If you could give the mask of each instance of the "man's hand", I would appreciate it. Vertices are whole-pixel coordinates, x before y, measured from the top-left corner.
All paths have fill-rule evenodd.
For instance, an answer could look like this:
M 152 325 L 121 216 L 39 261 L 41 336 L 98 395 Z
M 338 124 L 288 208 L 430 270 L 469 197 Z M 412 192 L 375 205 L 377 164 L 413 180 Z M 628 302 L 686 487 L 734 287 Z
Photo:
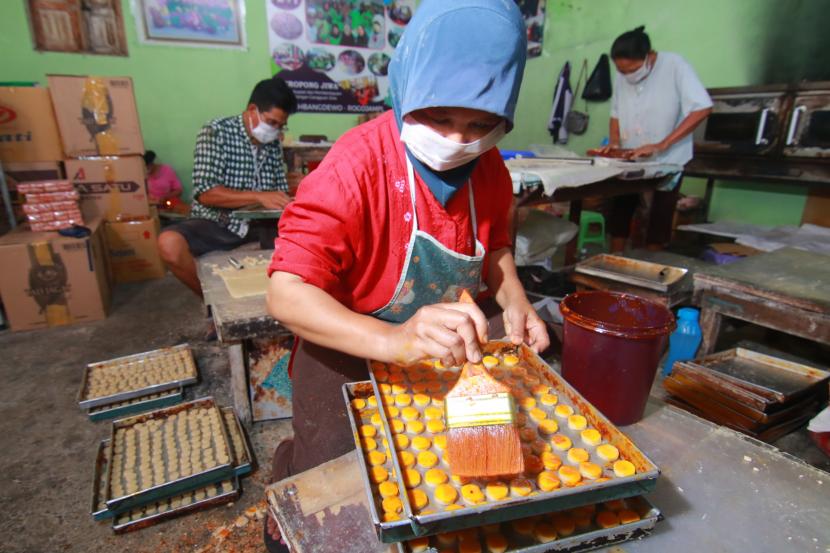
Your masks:
M 264 207 L 270 209 L 284 209 L 285 207 L 292 199 L 289 195 L 284 192 L 277 191 L 275 192 L 259 192 L 257 195 L 257 201 Z

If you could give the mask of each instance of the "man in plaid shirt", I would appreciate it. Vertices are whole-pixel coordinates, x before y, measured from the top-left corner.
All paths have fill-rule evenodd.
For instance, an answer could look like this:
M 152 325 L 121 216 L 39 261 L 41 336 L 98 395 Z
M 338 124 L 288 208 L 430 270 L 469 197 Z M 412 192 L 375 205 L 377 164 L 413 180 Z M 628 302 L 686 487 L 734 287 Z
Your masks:
M 286 128 L 288 117 L 297 110 L 297 98 L 281 78 L 275 77 L 259 82 L 253 89 L 247 108 L 242 114 L 212 120 L 202 127 L 195 145 L 193 176 L 193 204 L 190 218 L 167 228 L 160 235 L 158 241 L 161 256 L 175 276 L 197 294 L 201 296 L 201 288 L 197 274 L 195 258 L 214 250 L 229 250 L 254 239 L 248 236 L 247 222 L 234 216 L 233 209 L 255 204 L 274 209 L 281 209 L 290 201 L 279 136 Z

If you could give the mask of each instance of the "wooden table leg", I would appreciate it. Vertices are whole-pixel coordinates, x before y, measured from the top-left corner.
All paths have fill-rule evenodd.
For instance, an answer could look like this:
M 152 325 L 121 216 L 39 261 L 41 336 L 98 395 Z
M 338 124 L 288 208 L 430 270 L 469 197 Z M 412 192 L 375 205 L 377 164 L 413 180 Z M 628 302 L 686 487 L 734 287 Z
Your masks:
M 715 181 L 714 177 L 708 177 L 707 179 L 705 193 L 703 202 L 704 206 L 703 223 L 709 222 L 709 216 L 713 194 Z
M 702 307 L 700 317 L 700 323 L 702 335 L 702 341 L 700 349 L 698 353 L 698 356 L 707 355 L 713 352 L 716 345 L 717 339 L 720 332 L 722 320 L 722 314 L 713 308 Z
M 565 260 L 565 265 L 571 265 L 575 263 L 578 255 L 577 248 L 579 231 L 575 237 L 566 245 Z M 570 201 L 569 216 L 569 220 L 578 226 L 579 228 L 582 208 L 582 199 Z
M 244 351 L 242 342 L 237 342 L 229 345 L 228 349 L 231 377 L 231 389 L 234 406 L 239 417 L 243 425 L 250 427 L 252 420 L 252 415 L 247 377 L 246 372 Z

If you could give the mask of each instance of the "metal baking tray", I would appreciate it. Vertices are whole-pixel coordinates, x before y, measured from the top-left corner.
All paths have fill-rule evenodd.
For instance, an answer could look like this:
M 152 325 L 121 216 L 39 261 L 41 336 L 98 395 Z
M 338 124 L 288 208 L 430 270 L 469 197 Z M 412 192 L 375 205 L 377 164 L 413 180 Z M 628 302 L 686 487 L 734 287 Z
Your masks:
M 229 446 L 231 450 L 235 474 L 241 476 L 249 473 L 252 471 L 254 459 L 246 436 L 239 419 L 233 407 L 223 407 L 221 410 L 229 439 Z M 238 451 L 236 443 L 241 443 L 242 446 Z
M 739 347 L 681 363 L 684 370 L 691 374 L 697 375 L 709 385 L 715 386 L 724 393 L 740 400 L 759 398 L 752 403 L 761 410 L 767 411 L 774 407 L 769 404 L 785 404 L 815 392 L 822 386 L 826 387 L 830 377 L 830 373 L 810 366 Z
M 403 506 L 403 516 L 409 519 L 411 525 L 410 534 L 405 539 L 530 516 L 535 514 L 565 509 L 586 504 L 640 495 L 650 492 L 655 488 L 659 470 L 633 443 L 544 362 L 538 355 L 526 346 L 517 347 L 507 342 L 492 341 L 484 347 L 486 353 L 515 351 L 523 365 L 532 367 L 537 374 L 544 376 L 547 385 L 555 390 L 561 402 L 570 405 L 587 419 L 589 425 L 600 431 L 606 441 L 619 449 L 621 457 L 632 462 L 637 470 L 636 474 L 625 478 L 614 477 L 608 481 L 586 483 L 573 487 L 564 487 L 548 492 L 542 492 L 526 497 L 519 497 L 473 506 L 466 506 L 458 510 L 422 515 L 414 513 L 406 493 L 400 495 Z M 382 541 L 398 541 L 403 528 L 380 521 L 374 513 L 373 519 Z M 406 490 L 394 440 L 390 440 L 390 446 L 395 454 L 391 456 L 399 490 Z M 374 372 L 370 367 L 370 376 L 378 404 L 382 405 L 382 397 Z M 388 436 L 392 435 L 384 409 L 379 409 L 383 432 Z M 559 433 L 574 433 L 563 427 Z M 356 436 L 356 445 L 360 448 L 359 441 Z
M 577 263 L 575 267 L 576 272 L 594 276 L 662 292 L 667 292 L 681 281 L 684 276 L 688 273 L 688 269 L 633 259 L 607 254 L 598 254 L 584 261 Z
M 167 497 L 199 488 L 211 483 L 232 478 L 235 474 L 226 428 L 224 424 L 219 426 L 221 433 L 213 439 L 224 446 L 230 461 L 197 473 L 169 481 L 117 497 L 112 497 L 112 463 L 107 465 L 105 495 L 107 508 L 117 515 L 136 507 Z M 112 459 L 114 446 L 118 432 L 139 423 L 155 419 L 163 419 L 182 411 L 198 408 L 207 408 L 218 409 L 212 397 L 207 397 L 128 418 L 113 421 L 109 447 L 109 458 Z M 222 419 L 221 410 L 218 416 Z
M 144 508 L 137 508 L 115 518 L 112 527 L 116 534 L 120 534 L 139 530 L 156 524 L 160 522 L 192 512 L 235 501 L 240 496 L 241 488 L 237 477 L 233 479 L 211 484 L 202 488 L 160 501 L 152 506 L 155 512 L 148 513 Z M 183 501 L 186 496 L 189 503 L 177 507 L 173 506 L 176 501 Z M 196 499 L 196 496 L 203 493 L 207 496 L 202 499 Z M 216 493 L 212 496 L 208 496 L 209 490 Z
M 551 551 L 565 551 L 571 553 L 589 551 L 648 536 L 657 524 L 664 519 L 662 513 L 642 496 L 626 499 L 627 507 L 637 512 L 640 516 L 640 520 L 605 529 L 597 527 L 593 522 L 590 528 L 582 531 L 577 529 L 572 535 L 560 537 L 550 542 L 542 543 L 532 538 L 518 536 L 508 528 L 503 527 L 498 530 L 508 539 L 508 546 L 505 553 L 541 553 Z M 397 553 L 411 553 L 412 549 L 405 541 L 397 544 Z M 440 549 L 432 539 L 426 553 L 439 553 Z M 484 542 L 483 535 L 484 529 L 479 529 L 479 541 Z
M 79 406 L 84 409 L 120 402 L 135 398 L 149 395 L 196 383 L 198 379 L 198 370 L 189 344 L 181 344 L 174 346 L 88 364 L 85 369 L 78 397 Z M 87 390 L 90 371 L 99 370 L 109 365 L 120 364 L 140 364 L 155 358 L 180 355 L 183 351 L 186 359 L 192 368 L 192 376 L 178 380 L 158 383 L 147 387 L 121 392 L 107 396 L 97 397 L 87 397 Z
M 141 397 L 114 404 L 90 408 L 87 414 L 92 421 L 106 420 L 130 415 L 152 410 L 177 404 L 183 400 L 183 387 L 180 387 L 170 392 L 164 392 Z
M 110 440 L 102 440 L 98 445 L 94 469 L 93 482 L 93 490 L 91 502 L 91 512 L 93 519 L 97 521 L 112 517 L 112 513 L 107 508 L 103 494 L 103 490 L 106 486 L 106 480 L 109 461 L 109 446 Z

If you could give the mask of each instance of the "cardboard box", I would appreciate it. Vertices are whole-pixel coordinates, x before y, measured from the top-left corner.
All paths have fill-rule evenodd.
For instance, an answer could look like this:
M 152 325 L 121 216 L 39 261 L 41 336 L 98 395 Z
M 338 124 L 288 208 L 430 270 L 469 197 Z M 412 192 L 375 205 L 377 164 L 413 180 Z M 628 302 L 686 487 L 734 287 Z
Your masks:
M 48 80 L 52 96 L 52 101 L 66 156 L 73 158 L 88 156 L 120 156 L 145 153 L 134 94 L 132 80 L 128 77 L 105 77 L 49 75 Z
M 114 282 L 118 283 L 139 281 L 160 278 L 165 275 L 166 269 L 158 250 L 157 241 L 160 230 L 160 226 L 158 216 L 139 220 L 115 222 L 106 222 L 105 227 L 105 233 L 107 249 L 107 256 L 111 274 Z
M 90 236 L 82 239 L 63 237 L 54 232 L 32 232 L 26 228 L 19 228 L 0 237 L 0 293 L 11 328 L 15 331 L 37 329 L 104 319 L 110 307 L 110 288 L 106 273 L 101 220 L 94 220 L 88 225 L 92 232 Z
M 64 157 L 57 125 L 53 111 L 49 92 L 46 88 L 30 87 L 0 87 L 0 162 L 26 162 L 59 160 Z
M 81 204 L 84 215 L 89 218 L 102 217 L 108 221 L 149 217 L 150 213 L 146 185 L 145 165 L 142 157 L 138 156 L 94 158 L 78 160 L 65 160 L 66 175 L 81 195 Z

